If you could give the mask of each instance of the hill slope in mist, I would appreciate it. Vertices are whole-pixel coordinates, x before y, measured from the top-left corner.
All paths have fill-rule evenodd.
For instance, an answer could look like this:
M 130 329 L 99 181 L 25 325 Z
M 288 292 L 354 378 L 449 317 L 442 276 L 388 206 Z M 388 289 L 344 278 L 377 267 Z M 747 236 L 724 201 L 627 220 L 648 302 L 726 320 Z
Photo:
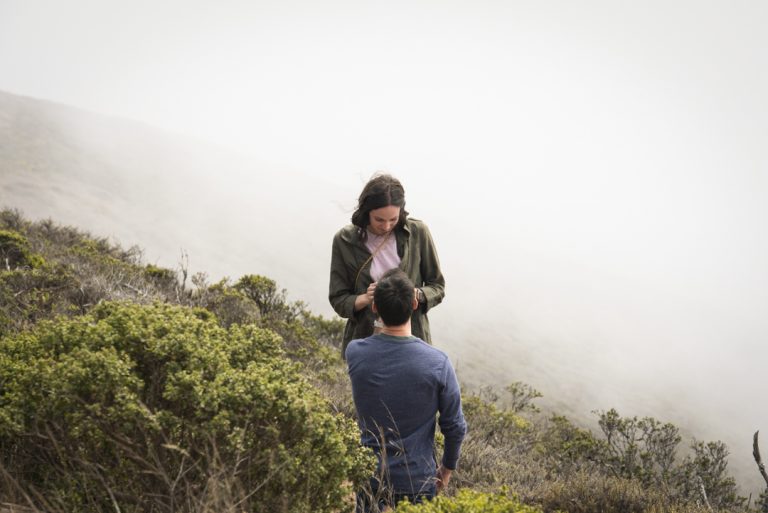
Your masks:
M 331 313 L 326 298 L 331 236 L 350 216 L 331 199 L 344 196 L 353 200 L 359 189 L 353 182 L 342 194 L 320 178 L 261 162 L 207 144 L 177 136 L 142 123 L 100 115 L 49 102 L 0 92 L 0 204 L 21 209 L 31 219 L 50 217 L 129 244 L 142 244 L 149 262 L 175 268 L 183 248 L 189 255 L 189 272 L 207 271 L 213 279 L 255 273 L 270 275 L 318 313 Z M 447 301 L 430 314 L 437 343 L 453 357 L 464 383 L 502 385 L 522 379 L 544 392 L 543 405 L 596 428 L 591 409 L 616 407 L 629 414 L 649 415 L 675 422 L 693 436 L 725 440 L 732 448 L 743 442 L 741 450 L 734 454 L 732 465 L 741 481 L 760 486 L 748 448 L 751 434 L 758 426 L 739 424 L 684 400 L 691 388 L 663 389 L 665 377 L 644 361 L 644 382 L 621 380 L 626 369 L 602 354 L 600 345 L 589 346 L 570 336 L 561 313 L 544 308 L 551 303 L 542 300 L 542 318 L 560 328 L 558 337 L 541 337 L 527 326 L 516 327 L 517 311 L 499 293 L 515 289 L 521 297 L 527 289 L 467 272 L 487 249 L 478 243 L 473 254 L 464 252 L 472 239 L 445 236 L 457 221 L 452 209 L 445 209 L 447 219 L 436 239 L 449 283 Z M 495 259 L 487 263 L 488 274 L 517 265 L 506 252 L 495 252 Z M 558 288 L 580 293 L 579 284 L 550 283 L 550 292 Z M 609 339 L 616 352 L 621 352 L 624 340 Z M 537 273 L 547 273 L 547 265 L 536 265 Z M 528 295 L 524 301 L 535 305 L 537 298 Z M 430 224 L 435 233 L 441 229 L 436 221 Z M 716 402 L 733 403 L 731 396 Z M 548 292 L 537 284 L 539 296 Z M 661 354 L 652 357 L 658 361 L 666 358 Z
M 321 181 L 310 182 L 305 176 L 300 179 L 290 172 L 203 142 L 187 139 L 138 122 L 104 116 L 50 102 L 0 92 L 0 198 L 5 206 L 19 208 L 36 218 L 50 217 L 126 241 L 140 241 L 149 252 L 146 258 L 164 265 L 176 265 L 182 249 L 189 253 L 191 270 L 206 271 L 214 277 L 256 269 L 277 269 L 286 261 L 281 246 L 311 227 L 300 224 L 289 234 L 274 219 L 295 217 L 298 205 L 290 201 L 296 190 L 317 192 L 325 186 Z M 311 254 L 296 253 L 291 258 L 298 263 L 291 268 L 307 268 L 300 263 Z M 293 279 L 286 279 L 287 284 L 295 284 L 298 293 L 305 292 Z

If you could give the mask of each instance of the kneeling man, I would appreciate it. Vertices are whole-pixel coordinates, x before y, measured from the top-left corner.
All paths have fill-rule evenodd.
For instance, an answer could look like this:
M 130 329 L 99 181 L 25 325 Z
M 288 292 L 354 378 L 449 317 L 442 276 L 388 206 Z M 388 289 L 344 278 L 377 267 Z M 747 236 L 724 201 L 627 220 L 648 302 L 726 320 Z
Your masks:
M 373 309 L 380 317 L 384 325 L 382 332 L 364 339 L 353 340 L 346 349 L 346 357 L 363 445 L 373 449 L 379 460 L 377 475 L 371 479 L 371 493 L 358 494 L 358 512 L 376 512 L 388 506 L 393 507 L 406 496 L 412 503 L 433 497 L 447 484 L 458 462 L 460 447 L 467 429 L 461 406 L 460 390 L 453 367 L 444 353 L 411 335 L 411 313 L 420 306 L 415 296 L 414 285 L 403 271 L 394 268 L 379 280 L 374 293 Z M 434 450 L 436 419 L 438 412 L 440 428 L 445 440 L 441 466 L 437 466 Z

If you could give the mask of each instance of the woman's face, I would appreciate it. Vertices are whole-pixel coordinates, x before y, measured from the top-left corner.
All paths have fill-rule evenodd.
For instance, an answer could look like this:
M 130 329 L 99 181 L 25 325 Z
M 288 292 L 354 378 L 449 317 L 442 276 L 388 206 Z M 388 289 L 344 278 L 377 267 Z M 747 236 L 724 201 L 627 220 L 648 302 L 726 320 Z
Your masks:
M 394 229 L 398 222 L 400 214 L 400 207 L 390 205 L 388 206 L 372 210 L 369 213 L 369 223 L 368 230 L 376 235 L 383 235 Z

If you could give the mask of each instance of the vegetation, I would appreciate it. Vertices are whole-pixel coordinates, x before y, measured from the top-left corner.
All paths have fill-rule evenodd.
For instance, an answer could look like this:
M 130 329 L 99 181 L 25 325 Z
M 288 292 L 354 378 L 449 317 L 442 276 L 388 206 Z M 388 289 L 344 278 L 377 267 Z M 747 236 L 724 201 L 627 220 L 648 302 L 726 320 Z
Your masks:
M 0 450 L 4 492 L 0 500 L 44 511 L 236 511 L 337 511 L 344 508 L 353 489 L 372 472 L 373 456 L 359 446 L 359 435 L 352 417 L 337 414 L 305 374 L 308 368 L 299 361 L 320 342 L 319 331 L 336 329 L 335 323 L 310 315 L 298 304 L 289 305 L 270 279 L 248 276 L 232 287 L 225 281 L 208 286 L 200 275 L 196 290 L 185 290 L 173 271 L 141 264 L 135 250 L 125 252 L 103 240 L 47 222 L 36 224 L 24 222 L 17 213 L 3 211 L 4 248 L 22 248 L 24 252 L 5 250 L 12 267 L 1 272 L 5 336 L 0 340 Z M 39 251 L 53 264 L 26 266 Z M 318 354 L 332 360 L 330 347 Z
M 462 488 L 454 497 L 439 497 L 421 504 L 403 504 L 397 508 L 397 513 L 530 513 L 542 513 L 541 509 L 522 504 L 517 500 L 503 492 L 494 494 L 478 492 Z
M 189 278 L 183 264 L 178 271 L 142 263 L 139 248 L 124 249 L 104 239 L 48 221 L 30 223 L 15 211 L 0 211 L 0 511 L 120 511 L 129 512 L 352 511 L 354 493 L 372 472 L 374 458 L 359 446 L 348 379 L 337 349 L 344 323 L 312 314 L 302 302 L 291 302 L 273 280 L 256 274 L 209 283 L 204 273 Z M 541 394 L 524 383 L 513 383 L 502 390 L 486 388 L 464 394 L 464 407 L 469 427 L 459 468 L 444 495 L 422 505 L 403 504 L 397 511 L 555 513 L 766 511 L 764 498 L 748 505 L 727 470 L 728 449 L 720 442 L 692 441 L 687 449 L 676 426 L 651 418 L 623 417 L 616 411 L 596 412 L 599 432 L 588 431 L 561 415 L 539 411 L 534 402 Z
M 221 328 L 209 312 L 162 304 L 103 303 L 83 317 L 42 323 L 32 331 L 4 339 L 0 347 L 0 381 L 3 385 L 0 397 L 0 439 L 6 471 L 35 486 L 18 483 L 20 490 L 39 508 L 66 511 L 111 509 L 114 503 L 130 502 L 120 507 L 124 511 L 217 511 L 234 506 L 250 511 L 335 511 L 350 491 L 349 481 L 360 482 L 370 470 L 370 456 L 359 447 L 356 427 L 350 419 L 330 414 L 318 393 L 301 377 L 298 366 L 283 356 L 280 338 L 274 333 L 252 325 Z

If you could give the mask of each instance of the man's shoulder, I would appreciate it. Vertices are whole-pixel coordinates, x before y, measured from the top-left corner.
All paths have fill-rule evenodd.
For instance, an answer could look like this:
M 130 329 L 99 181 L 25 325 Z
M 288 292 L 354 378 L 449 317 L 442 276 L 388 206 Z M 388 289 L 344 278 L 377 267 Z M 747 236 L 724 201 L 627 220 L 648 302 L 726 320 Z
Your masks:
M 420 338 L 416 337 L 419 342 L 418 346 L 419 350 L 432 355 L 436 357 L 443 358 L 448 358 L 447 354 L 443 351 L 429 344 Z
M 442 366 L 445 362 L 449 361 L 447 354 L 441 350 L 429 344 L 418 337 L 414 337 L 416 343 L 406 345 L 402 347 L 402 352 L 406 358 L 432 366 Z
M 345 350 L 345 358 L 349 363 L 350 357 L 354 357 L 361 349 L 361 344 L 367 339 L 352 339 L 348 344 Z
M 375 335 L 368 336 L 370 337 L 354 339 L 349 342 L 345 351 L 345 357 L 348 362 L 357 357 L 364 358 L 366 353 L 376 350 L 376 344 Z

